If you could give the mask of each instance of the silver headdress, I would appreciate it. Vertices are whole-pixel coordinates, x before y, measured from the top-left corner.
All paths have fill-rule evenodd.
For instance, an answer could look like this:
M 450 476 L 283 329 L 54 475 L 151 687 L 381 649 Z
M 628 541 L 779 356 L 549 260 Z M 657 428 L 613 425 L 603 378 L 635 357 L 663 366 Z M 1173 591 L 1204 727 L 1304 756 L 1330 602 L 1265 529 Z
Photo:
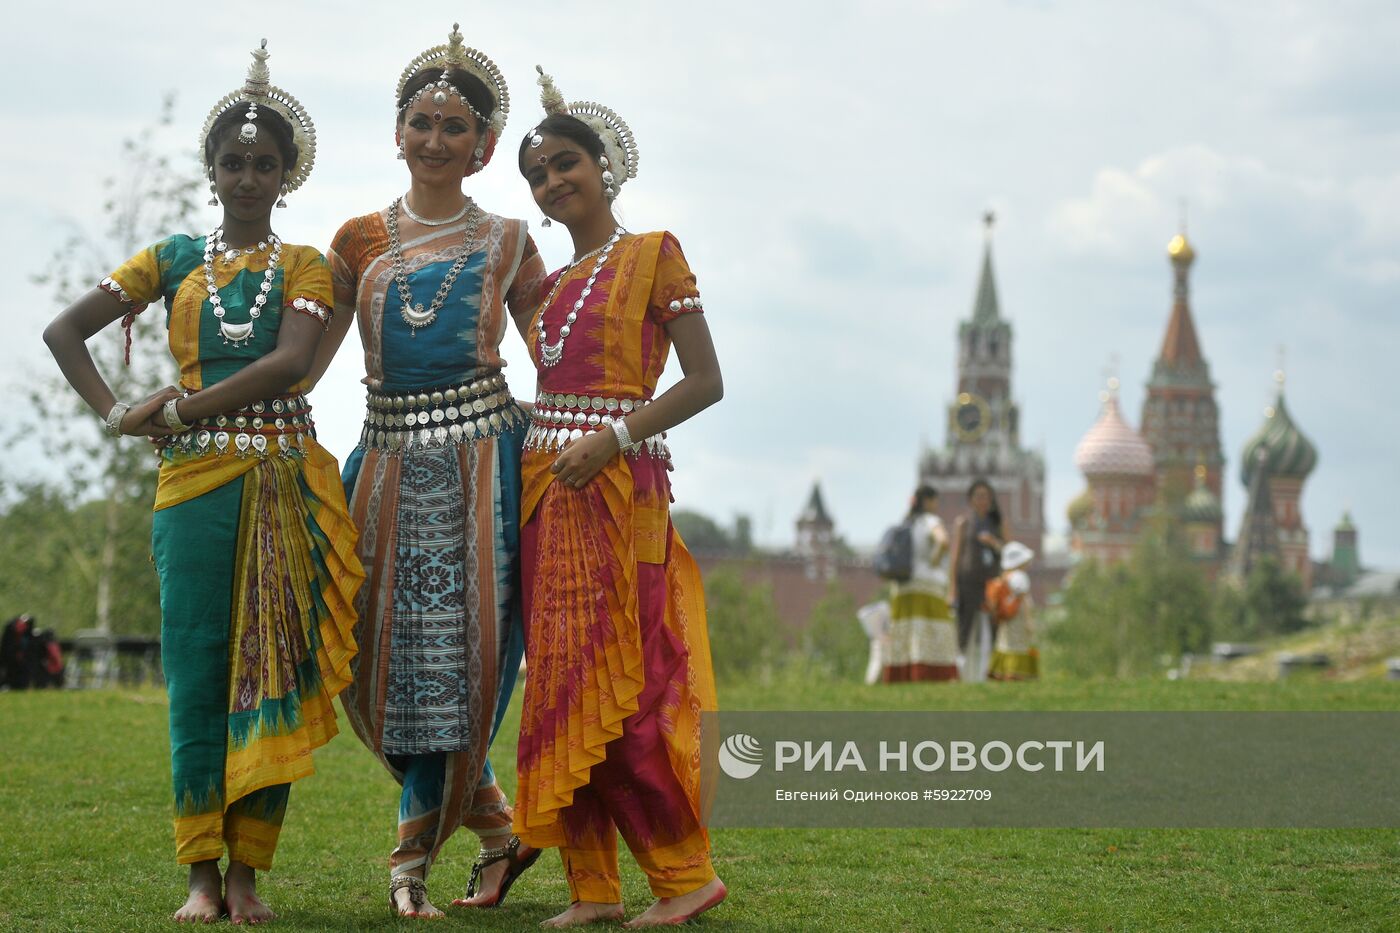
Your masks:
M 449 95 L 459 97 L 464 105 L 480 118 L 474 107 L 447 82 L 448 69 L 455 67 L 460 68 L 480 79 L 493 99 L 494 105 L 488 127 L 498 140 L 504 129 L 509 110 L 509 92 L 502 73 L 491 59 L 478 50 L 464 46 L 458 23 L 454 23 L 448 44 L 435 46 L 417 55 L 403 71 L 395 90 L 396 105 L 409 81 L 416 75 L 426 70 L 440 68 L 444 73 L 436 83 L 429 84 L 409 101 L 409 106 L 425 93 L 444 94 L 440 100 L 435 97 L 436 102 L 445 103 Z M 483 145 L 483 151 L 490 147 Z
M 573 116 L 583 122 L 599 136 L 604 148 L 604 182 L 613 197 L 625 181 L 636 177 L 639 151 L 635 138 L 629 126 L 611 109 L 596 102 L 586 101 L 565 102 L 552 77 L 544 72 L 537 64 L 538 82 L 541 88 L 541 103 L 547 115 L 562 114 Z M 537 128 L 531 131 L 531 147 L 538 146 L 542 141 Z M 615 165 L 620 171 L 611 171 Z
M 316 145 L 314 124 L 299 101 L 289 93 L 271 84 L 267 60 L 270 54 L 266 49 L 267 40 L 263 39 L 260 47 L 251 53 L 253 58 L 243 87 L 226 95 L 210 110 L 200 134 L 199 143 L 201 154 L 215 121 L 228 110 L 246 104 L 248 109 L 237 140 L 250 146 L 258 139 L 258 108 L 264 107 L 272 110 L 286 119 L 291 128 L 298 155 L 296 163 L 287 169 L 283 195 L 295 190 L 304 183 L 314 167 Z

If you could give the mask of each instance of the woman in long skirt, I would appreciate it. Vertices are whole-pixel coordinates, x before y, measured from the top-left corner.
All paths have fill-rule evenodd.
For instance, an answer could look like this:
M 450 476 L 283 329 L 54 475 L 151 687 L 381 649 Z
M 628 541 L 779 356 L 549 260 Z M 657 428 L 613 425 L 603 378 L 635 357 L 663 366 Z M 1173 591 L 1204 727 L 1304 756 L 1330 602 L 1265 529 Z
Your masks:
M 614 112 L 595 104 L 567 104 L 541 72 L 546 118 L 521 141 L 519 166 L 544 216 L 569 228 L 574 260 L 551 276 L 528 342 L 540 379 L 523 465 L 522 533 L 528 669 L 518 751 L 517 833 L 532 846 L 560 846 L 573 904 L 545 925 L 568 926 L 623 916 L 616 849 L 620 832 L 658 899 L 629 926 L 681 923 L 720 903 L 727 892 L 714 871 L 700 803 L 700 714 L 717 708 L 699 570 L 670 521 L 670 458 L 662 433 L 721 399 L 722 380 L 693 275 L 675 237 L 665 231 L 632 235 L 618 225 L 610 206 L 622 183 L 636 174 L 637 150 L 630 131 Z M 652 396 L 673 344 L 684 376 L 657 399 Z
M 368 578 L 357 605 L 362 653 L 344 704 L 357 734 L 403 787 L 397 806 L 397 844 L 390 855 L 391 905 L 398 914 L 431 918 L 443 915 L 427 898 L 425 880 L 442 847 L 462 825 L 480 837 L 481 850 L 462 906 L 498 906 L 516 877 L 539 855 L 511 836 L 511 808 L 496 782 L 486 755 L 513 688 L 524 644 L 518 582 L 520 455 L 526 420 L 505 382 L 499 349 L 510 313 L 525 328 L 545 271 L 524 222 L 487 213 L 462 191 L 463 181 L 486 167 L 504 123 L 509 96 L 501 74 L 487 56 L 466 46 L 455 25 L 448 41 L 411 60 L 398 85 L 397 143 L 409 174 L 409 191 L 385 208 L 343 224 L 329 252 L 338 314 L 317 367 L 321 373 L 354 319 L 365 350 L 367 413 L 360 444 L 347 460 L 344 477 Z
M 270 921 L 273 912 L 255 895 L 255 872 L 271 868 L 292 782 L 313 772 L 311 752 L 337 734 L 332 698 L 348 683 L 354 650 L 352 604 L 363 577 L 335 459 L 317 444 L 306 392 L 315 352 L 332 307 L 330 273 L 317 249 L 283 243 L 270 229 L 274 201 L 299 187 L 311 170 L 315 149 L 313 125 L 295 98 L 269 83 L 266 48 L 256 51 L 245 85 L 221 100 L 210 113 L 201 138 L 214 204 L 223 203 L 222 222 L 202 238 L 177 234 L 139 253 L 57 318 L 44 335 L 67 378 L 115 435 L 154 435 L 161 441 L 152 548 L 160 579 L 162 660 L 169 698 L 177 862 L 190 866 L 188 899 L 174 916 L 180 922 L 215 922 L 225 910 L 235 923 Z M 180 383 L 132 407 L 115 399 L 86 351 L 85 340 L 120 317 L 128 328 L 149 303 L 162 299 Z M 226 852 L 229 864 L 221 876 L 218 862 Z

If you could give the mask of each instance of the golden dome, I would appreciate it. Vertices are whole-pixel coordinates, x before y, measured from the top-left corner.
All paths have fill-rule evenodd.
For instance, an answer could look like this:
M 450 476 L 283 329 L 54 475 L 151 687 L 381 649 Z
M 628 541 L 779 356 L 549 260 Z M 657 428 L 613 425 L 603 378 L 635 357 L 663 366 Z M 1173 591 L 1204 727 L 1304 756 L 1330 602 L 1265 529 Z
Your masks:
M 1184 233 L 1179 233 L 1170 240 L 1167 249 L 1169 256 L 1173 262 L 1190 263 L 1194 260 L 1195 256 L 1194 250 L 1186 238 Z

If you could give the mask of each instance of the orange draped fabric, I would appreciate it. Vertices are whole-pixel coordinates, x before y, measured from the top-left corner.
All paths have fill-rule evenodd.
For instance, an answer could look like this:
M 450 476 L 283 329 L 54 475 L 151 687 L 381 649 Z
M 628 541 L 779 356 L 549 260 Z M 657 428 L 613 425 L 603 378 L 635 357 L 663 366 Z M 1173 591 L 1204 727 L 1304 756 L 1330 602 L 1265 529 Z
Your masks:
M 581 490 L 553 483 L 554 452 L 527 450 L 524 458 L 522 506 L 527 675 L 522 710 L 515 830 L 531 846 L 562 846 L 575 896 L 600 900 L 615 886 L 615 856 L 605 852 L 614 820 L 662 897 L 698 888 L 712 877 L 700 801 L 700 714 L 717 709 L 700 574 L 669 518 L 670 488 L 666 462 L 649 455 L 616 457 Z M 621 240 L 590 290 L 558 366 L 539 368 L 541 392 L 637 399 L 651 397 L 670 350 L 665 325 L 679 313 L 671 303 L 697 296 L 694 280 L 674 236 L 654 232 Z M 552 338 L 581 294 L 589 269 L 569 270 L 550 307 L 539 311 Z M 636 786 L 635 813 L 618 813 L 628 804 L 605 798 L 618 781 Z M 649 755 L 641 750 L 652 739 L 665 755 Z M 597 769 L 606 769 L 608 780 L 598 785 Z

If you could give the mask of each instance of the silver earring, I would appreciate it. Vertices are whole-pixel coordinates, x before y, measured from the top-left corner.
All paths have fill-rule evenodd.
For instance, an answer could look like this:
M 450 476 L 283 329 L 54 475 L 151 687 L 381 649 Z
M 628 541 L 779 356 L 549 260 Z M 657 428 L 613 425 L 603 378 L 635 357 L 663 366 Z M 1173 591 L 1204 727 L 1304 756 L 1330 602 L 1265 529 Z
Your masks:
M 281 189 L 279 198 L 276 203 L 276 207 L 281 208 L 287 208 L 285 197 L 288 192 L 288 186 L 284 184 Z
M 472 167 L 474 172 L 480 172 L 485 168 L 485 164 L 483 160 L 484 152 L 484 147 L 478 146 L 474 152 L 474 161 Z
M 219 202 L 217 196 L 215 184 L 211 181 L 209 185 L 211 196 L 208 202 L 208 206 L 218 206 Z
M 599 155 L 598 160 L 600 167 L 604 169 L 608 169 L 610 165 L 609 161 L 605 155 Z
M 401 160 L 405 160 L 406 156 L 403 142 L 400 141 L 397 148 L 397 159 Z
M 552 227 L 552 222 L 550 218 L 546 216 L 542 218 L 541 225 L 543 227 Z

